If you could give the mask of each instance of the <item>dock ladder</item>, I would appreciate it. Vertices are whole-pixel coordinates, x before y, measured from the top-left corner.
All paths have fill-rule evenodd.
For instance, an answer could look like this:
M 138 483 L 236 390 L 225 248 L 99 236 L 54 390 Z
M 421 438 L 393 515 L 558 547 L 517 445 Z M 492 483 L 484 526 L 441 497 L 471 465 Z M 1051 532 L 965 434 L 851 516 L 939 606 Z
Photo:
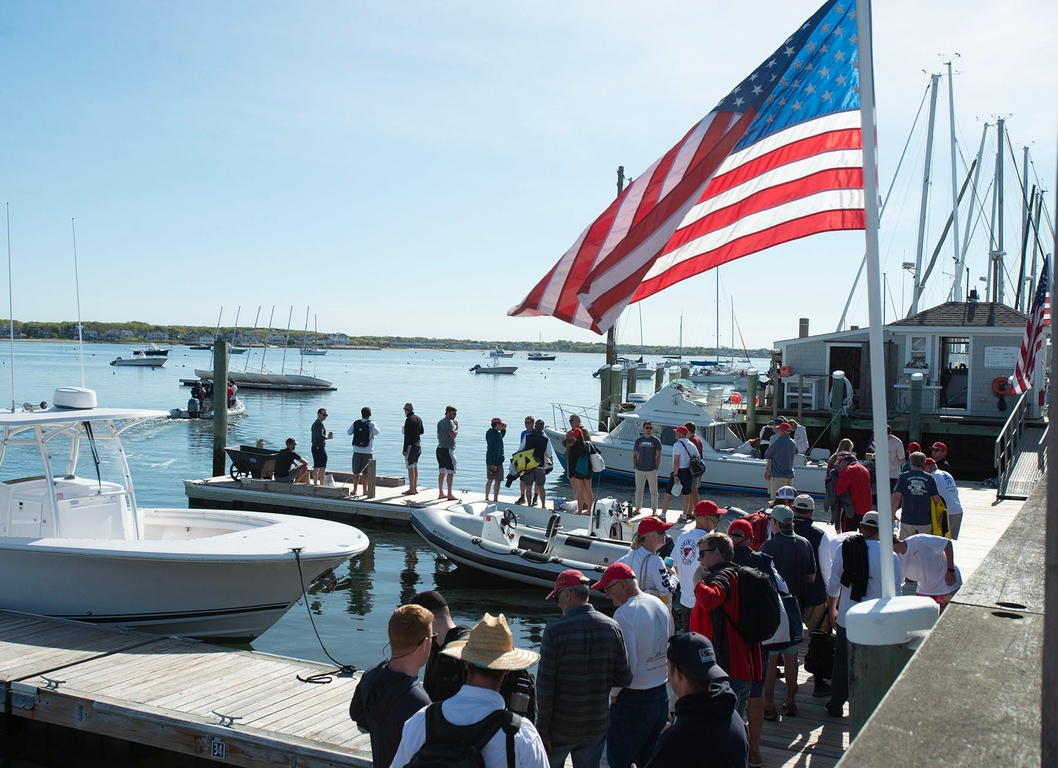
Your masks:
M 1047 468 L 1046 439 L 1048 426 L 1032 426 L 1025 424 L 1030 392 L 1021 395 L 995 442 L 995 466 L 997 473 L 997 500 L 1009 499 L 1026 500 L 1033 488 L 1040 482 Z

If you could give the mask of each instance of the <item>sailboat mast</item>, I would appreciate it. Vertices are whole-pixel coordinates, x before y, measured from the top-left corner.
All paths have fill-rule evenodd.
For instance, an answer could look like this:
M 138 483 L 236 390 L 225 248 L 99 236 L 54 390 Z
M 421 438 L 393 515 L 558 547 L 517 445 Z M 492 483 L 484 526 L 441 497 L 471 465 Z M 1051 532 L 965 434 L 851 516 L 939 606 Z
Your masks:
M 951 178 L 953 198 L 952 209 L 952 217 L 955 277 L 954 288 L 954 300 L 960 303 L 963 299 L 962 290 L 962 281 L 963 269 L 960 257 L 959 236 L 959 217 L 958 212 L 960 199 L 957 175 L 957 144 L 955 122 L 952 68 L 952 60 L 946 63 L 948 77 L 950 136 L 951 164 Z
M 1004 300 L 1003 271 L 1004 243 L 1004 197 L 1003 193 L 1005 120 L 1000 117 L 997 122 L 997 141 L 996 172 L 994 188 L 995 204 L 996 250 L 991 254 L 992 258 L 991 271 L 993 275 L 992 286 L 993 295 L 992 300 L 1002 304 Z
M 299 368 L 299 374 L 303 373 L 304 365 L 304 351 L 307 345 L 307 328 L 310 308 L 307 306 L 304 326 L 302 347 L 301 362 Z
M 930 88 L 930 105 L 927 132 L 927 139 L 920 207 L 920 213 L 914 275 L 914 280 L 912 300 L 907 316 L 915 315 L 918 311 L 919 300 L 923 289 L 922 270 L 922 263 L 924 250 L 925 230 L 931 175 L 931 169 L 939 80 L 940 74 L 932 74 Z

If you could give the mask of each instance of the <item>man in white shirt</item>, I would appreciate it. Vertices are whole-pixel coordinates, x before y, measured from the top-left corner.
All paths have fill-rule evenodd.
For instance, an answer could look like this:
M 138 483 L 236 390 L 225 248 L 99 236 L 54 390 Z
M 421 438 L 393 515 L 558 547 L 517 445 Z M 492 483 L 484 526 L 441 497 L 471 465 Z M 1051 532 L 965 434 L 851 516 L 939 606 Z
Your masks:
M 888 439 L 887 444 L 890 485 L 890 493 L 895 492 L 896 481 L 898 478 L 905 459 L 905 455 L 903 443 L 899 438 L 892 434 L 891 426 L 887 426 Z
M 937 602 L 942 612 L 954 594 L 962 585 L 961 572 L 954 562 L 952 541 L 946 538 L 927 534 L 915 534 L 902 541 L 894 537 L 893 548 L 899 560 L 904 576 L 910 580 L 917 582 L 916 595 L 929 597 Z
M 680 586 L 681 631 L 689 632 L 690 615 L 695 603 L 694 588 L 695 584 L 693 578 L 698 566 L 698 540 L 708 533 L 715 531 L 720 519 L 721 511 L 717 504 L 709 500 L 700 500 L 695 508 L 695 526 L 682 532 L 676 539 L 672 554 Z
M 607 738 L 607 763 L 610 768 L 629 768 L 633 763 L 644 767 L 653 756 L 656 743 L 668 720 L 667 657 L 668 638 L 675 633 L 671 613 L 659 598 L 640 592 L 633 570 L 625 563 L 615 562 L 608 567 L 599 581 L 592 585 L 591 589 L 604 592 L 617 608 L 614 618 L 622 629 L 633 679 L 627 687 L 612 689 L 611 694 L 610 723 Z
M 939 494 L 944 500 L 948 512 L 951 540 L 957 540 L 961 526 L 964 511 L 960 500 L 958 486 L 950 473 L 940 469 L 933 458 L 927 458 L 925 462 L 924 471 L 932 475 L 937 485 Z
M 467 681 L 455 695 L 445 701 L 433 704 L 418 711 L 405 723 L 399 748 L 391 764 L 392 768 L 403 768 L 426 742 L 426 715 L 431 706 L 452 726 L 471 726 L 505 707 L 503 697 L 498 692 L 508 671 L 527 669 L 538 661 L 539 655 L 531 650 L 514 649 L 512 636 L 503 613 L 496 618 L 487 613 L 472 630 L 467 640 L 452 643 L 441 652 L 461 660 L 467 665 Z M 532 722 L 522 717 L 512 740 L 504 728 L 497 731 L 482 749 L 481 754 L 486 768 L 508 768 L 508 748 L 513 749 L 516 768 L 548 768 L 548 759 L 541 739 Z
M 880 574 L 881 556 L 878 525 L 878 512 L 869 510 L 861 521 L 859 531 L 861 535 L 851 535 L 843 539 L 835 546 L 828 584 L 828 603 L 832 623 L 836 628 L 835 657 L 831 684 L 832 694 L 825 707 L 828 714 L 834 717 L 842 717 L 845 704 L 848 698 L 848 647 L 846 631 L 846 615 L 853 602 L 882 598 L 882 588 Z M 893 558 L 894 578 L 894 593 L 900 594 L 902 580 L 899 560 L 894 552 Z M 866 550 L 866 573 L 857 573 L 856 558 L 851 557 L 864 545 Z M 850 570 L 849 576 L 852 580 L 848 587 L 841 584 L 847 566 Z

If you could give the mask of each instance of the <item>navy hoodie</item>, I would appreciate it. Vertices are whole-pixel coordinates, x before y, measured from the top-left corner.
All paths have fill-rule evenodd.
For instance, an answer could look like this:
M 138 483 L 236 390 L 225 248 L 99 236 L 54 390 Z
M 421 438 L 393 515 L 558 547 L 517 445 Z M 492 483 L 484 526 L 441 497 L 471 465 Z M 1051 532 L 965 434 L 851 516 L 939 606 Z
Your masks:
M 647 768 L 740 768 L 748 768 L 748 743 L 745 725 L 736 710 L 737 698 L 727 681 L 713 683 L 709 691 L 689 694 L 678 699 L 675 706 L 675 723 L 659 737 L 654 756 Z

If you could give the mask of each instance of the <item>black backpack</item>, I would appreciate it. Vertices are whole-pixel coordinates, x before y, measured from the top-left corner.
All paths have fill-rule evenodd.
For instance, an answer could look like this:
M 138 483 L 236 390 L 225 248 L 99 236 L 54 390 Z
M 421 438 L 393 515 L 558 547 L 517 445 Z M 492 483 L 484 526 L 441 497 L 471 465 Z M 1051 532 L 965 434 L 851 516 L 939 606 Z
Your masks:
M 733 621 L 725 610 L 723 615 L 735 628 L 743 639 L 749 643 L 761 643 L 772 637 L 778 628 L 782 616 L 779 603 L 779 595 L 771 576 L 756 568 L 744 566 L 733 566 L 731 570 L 736 571 L 739 594 L 739 622 Z
M 370 440 L 370 429 L 368 423 L 362 420 L 359 420 L 353 423 L 352 445 L 358 447 L 368 447 Z
M 426 712 L 426 733 L 425 742 L 406 765 L 406 768 L 486 768 L 481 750 L 502 727 L 506 734 L 507 768 L 515 768 L 514 746 L 514 735 L 520 728 L 522 717 L 508 710 L 496 710 L 480 721 L 466 726 L 454 726 L 445 719 L 441 710 L 442 702 L 437 702 L 428 706 Z

